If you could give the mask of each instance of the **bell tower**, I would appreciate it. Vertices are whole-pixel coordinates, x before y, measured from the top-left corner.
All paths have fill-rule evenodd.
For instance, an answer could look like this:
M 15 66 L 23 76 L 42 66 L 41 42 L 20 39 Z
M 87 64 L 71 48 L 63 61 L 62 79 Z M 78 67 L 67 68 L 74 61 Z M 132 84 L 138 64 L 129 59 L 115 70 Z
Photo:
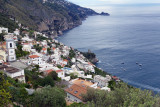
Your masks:
M 7 58 L 9 62 L 14 61 L 16 61 L 16 57 L 15 48 L 15 44 L 13 39 L 12 38 L 8 38 L 7 40 L 6 38 L 6 45 L 8 56 Z

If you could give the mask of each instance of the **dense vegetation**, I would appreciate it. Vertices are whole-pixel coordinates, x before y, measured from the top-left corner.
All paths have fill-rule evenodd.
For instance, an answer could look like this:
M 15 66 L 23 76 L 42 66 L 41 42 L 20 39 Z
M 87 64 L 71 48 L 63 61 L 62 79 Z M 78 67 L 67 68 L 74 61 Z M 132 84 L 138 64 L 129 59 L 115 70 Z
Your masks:
M 42 49 L 41 45 L 40 47 L 39 44 L 36 45 L 34 45 L 33 48 L 37 50 L 36 51 L 40 52 Z
M 6 34 L 2 33 L 0 35 L 0 42 L 3 42 L 4 40 L 4 35 Z
M 4 27 L 9 29 L 9 32 L 13 32 L 17 27 L 18 29 L 18 25 L 13 21 L 8 18 L 9 17 L 1 13 L 0 14 L 0 27 Z
M 82 95 L 83 97 L 83 101 L 87 102 L 86 106 L 97 107 L 157 107 L 159 106 L 160 98 L 157 96 L 153 96 L 152 92 L 150 91 L 145 90 L 143 91 L 140 89 L 136 88 L 132 88 L 128 87 L 128 85 L 124 83 L 121 83 L 115 87 L 113 91 L 109 92 L 100 90 L 97 89 L 97 90 L 89 88 L 86 94 Z
M 44 87 L 44 88 L 39 90 L 36 92 L 35 92 L 33 100 L 33 107 L 65 107 L 66 105 L 65 96 L 64 91 L 56 87 L 53 88 L 49 86 L 48 87 Z
M 81 52 L 84 56 L 85 57 L 91 62 L 93 63 L 97 63 L 98 61 L 98 59 L 96 57 L 95 53 L 94 53 L 89 50 L 87 51 L 89 52 Z
M 30 54 L 29 53 L 28 51 L 23 51 L 22 49 L 22 45 L 21 44 L 17 44 L 16 55 L 17 58 L 24 57 L 25 57 Z
M 11 96 L 9 88 L 11 85 L 7 80 L 6 78 L 7 78 L 5 74 L 4 76 L 4 74 L 0 72 L 0 107 L 2 107 L 6 105 L 11 102 L 10 100 Z
M 96 57 L 95 53 L 89 52 L 81 52 L 87 59 L 91 59 L 96 58 Z
M 43 0 L 0 0 L 1 4 L 0 5 L 0 12 L 14 17 L 21 23 L 25 26 L 27 26 L 33 29 L 37 29 L 40 31 L 47 31 L 51 33 L 53 30 L 55 35 L 56 34 L 60 32 L 58 31 L 63 31 L 74 27 L 82 23 L 80 22 L 89 15 L 97 14 L 93 10 L 85 8 L 83 8 L 67 1 L 63 0 L 48 0 L 49 2 L 43 4 L 42 1 Z M 8 20 L 2 24 L 5 25 L 6 22 L 8 22 Z M 3 20 L 7 20 L 5 19 L 3 18 Z M 4 21 L 0 21 L 1 23 Z
M 44 77 L 44 78 L 41 77 L 41 73 L 35 71 L 37 71 L 37 68 L 34 69 L 31 70 L 33 71 L 27 70 L 25 70 L 25 74 L 26 82 L 29 82 L 27 83 L 31 84 L 31 86 L 35 89 L 39 87 L 43 87 L 48 85 L 52 86 L 56 85 L 55 84 L 54 80 L 56 80 L 54 78 L 59 78 L 56 76 L 58 75 L 54 75 L 55 77 L 53 78 L 53 76 L 52 74 Z

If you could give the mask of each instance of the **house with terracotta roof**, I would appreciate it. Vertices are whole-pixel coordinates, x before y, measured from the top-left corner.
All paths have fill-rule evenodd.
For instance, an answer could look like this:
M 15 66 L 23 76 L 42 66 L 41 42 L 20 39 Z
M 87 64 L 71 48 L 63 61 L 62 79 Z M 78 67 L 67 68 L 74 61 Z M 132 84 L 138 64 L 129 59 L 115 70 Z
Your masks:
M 47 48 L 42 48 L 41 52 L 45 54 L 47 54 Z
M 77 102 L 78 103 L 83 102 L 82 99 L 82 94 L 84 94 L 88 91 L 87 90 L 85 86 L 80 86 L 75 84 L 70 87 L 66 89 L 65 90 L 66 94 L 67 92 L 67 99 L 68 101 Z
M 43 58 L 37 55 L 30 55 L 29 58 L 28 65 L 34 64 L 37 65 L 41 66 L 45 64 L 45 61 L 42 59 Z
M 58 77 L 62 79 L 65 78 L 65 74 L 64 70 L 57 70 L 55 71 L 58 75 Z
M 54 71 L 58 74 L 57 76 L 62 79 L 66 78 L 65 77 L 65 73 L 64 70 L 62 70 L 56 67 L 52 67 L 51 69 L 45 70 L 46 71 L 43 73 L 48 74 L 51 72 Z
M 49 70 L 44 71 L 48 74 L 52 72 L 53 71 L 55 71 L 53 69 L 49 69 Z
M 86 93 L 87 92 L 87 88 L 100 88 L 96 86 L 98 85 L 93 83 L 92 82 L 81 79 L 75 79 L 69 82 L 72 84 L 74 85 L 72 85 L 68 88 L 65 90 L 67 94 L 67 98 L 69 101 L 78 102 L 76 103 L 83 102 L 82 99 L 81 95 Z

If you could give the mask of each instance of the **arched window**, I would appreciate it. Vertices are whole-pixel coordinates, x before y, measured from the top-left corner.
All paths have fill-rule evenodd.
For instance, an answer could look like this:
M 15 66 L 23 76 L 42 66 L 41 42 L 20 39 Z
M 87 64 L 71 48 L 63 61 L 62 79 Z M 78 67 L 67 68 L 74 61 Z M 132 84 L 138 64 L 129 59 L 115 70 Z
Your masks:
M 10 47 L 12 48 L 12 43 L 10 43 Z

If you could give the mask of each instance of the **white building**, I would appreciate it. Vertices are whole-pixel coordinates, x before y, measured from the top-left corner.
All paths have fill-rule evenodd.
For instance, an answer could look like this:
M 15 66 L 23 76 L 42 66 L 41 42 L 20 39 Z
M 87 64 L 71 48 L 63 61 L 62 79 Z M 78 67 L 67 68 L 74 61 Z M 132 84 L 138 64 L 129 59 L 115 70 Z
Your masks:
M 8 33 L 8 28 L 0 27 L 0 34 L 3 33 Z
M 57 73 L 59 78 L 64 79 L 65 77 L 65 72 L 62 70 L 56 70 L 56 74 Z
M 15 48 L 15 44 L 13 39 L 11 38 L 7 38 L 6 41 L 7 55 L 8 53 L 7 57 L 8 61 L 16 61 L 16 57 Z
M 30 43 L 23 43 L 22 47 L 23 45 L 22 50 L 24 51 L 26 51 L 30 52 L 32 47 Z
M 7 74 L 7 76 L 11 77 L 12 78 L 17 79 L 21 82 L 24 82 L 25 83 L 24 68 L 23 70 L 21 70 L 17 68 L 12 67 L 4 65 L 1 65 L 0 67 L 0 71 L 2 71 Z
M 34 40 L 32 39 L 31 39 L 27 36 L 26 36 L 22 38 L 22 41 L 26 42 L 30 42 Z
M 18 36 L 19 34 L 20 36 L 20 32 L 19 29 L 16 29 L 14 32 L 14 34 Z
M 43 61 L 42 57 L 41 57 L 37 55 L 30 55 L 29 58 L 28 65 L 34 64 L 37 65 L 41 66 L 45 64 L 45 61 Z
M 100 87 L 107 87 L 108 85 L 108 83 L 111 79 L 112 78 L 108 75 L 105 76 L 107 77 L 103 77 L 99 75 L 95 75 L 97 76 L 94 76 L 94 82 L 99 84 L 96 84 Z

